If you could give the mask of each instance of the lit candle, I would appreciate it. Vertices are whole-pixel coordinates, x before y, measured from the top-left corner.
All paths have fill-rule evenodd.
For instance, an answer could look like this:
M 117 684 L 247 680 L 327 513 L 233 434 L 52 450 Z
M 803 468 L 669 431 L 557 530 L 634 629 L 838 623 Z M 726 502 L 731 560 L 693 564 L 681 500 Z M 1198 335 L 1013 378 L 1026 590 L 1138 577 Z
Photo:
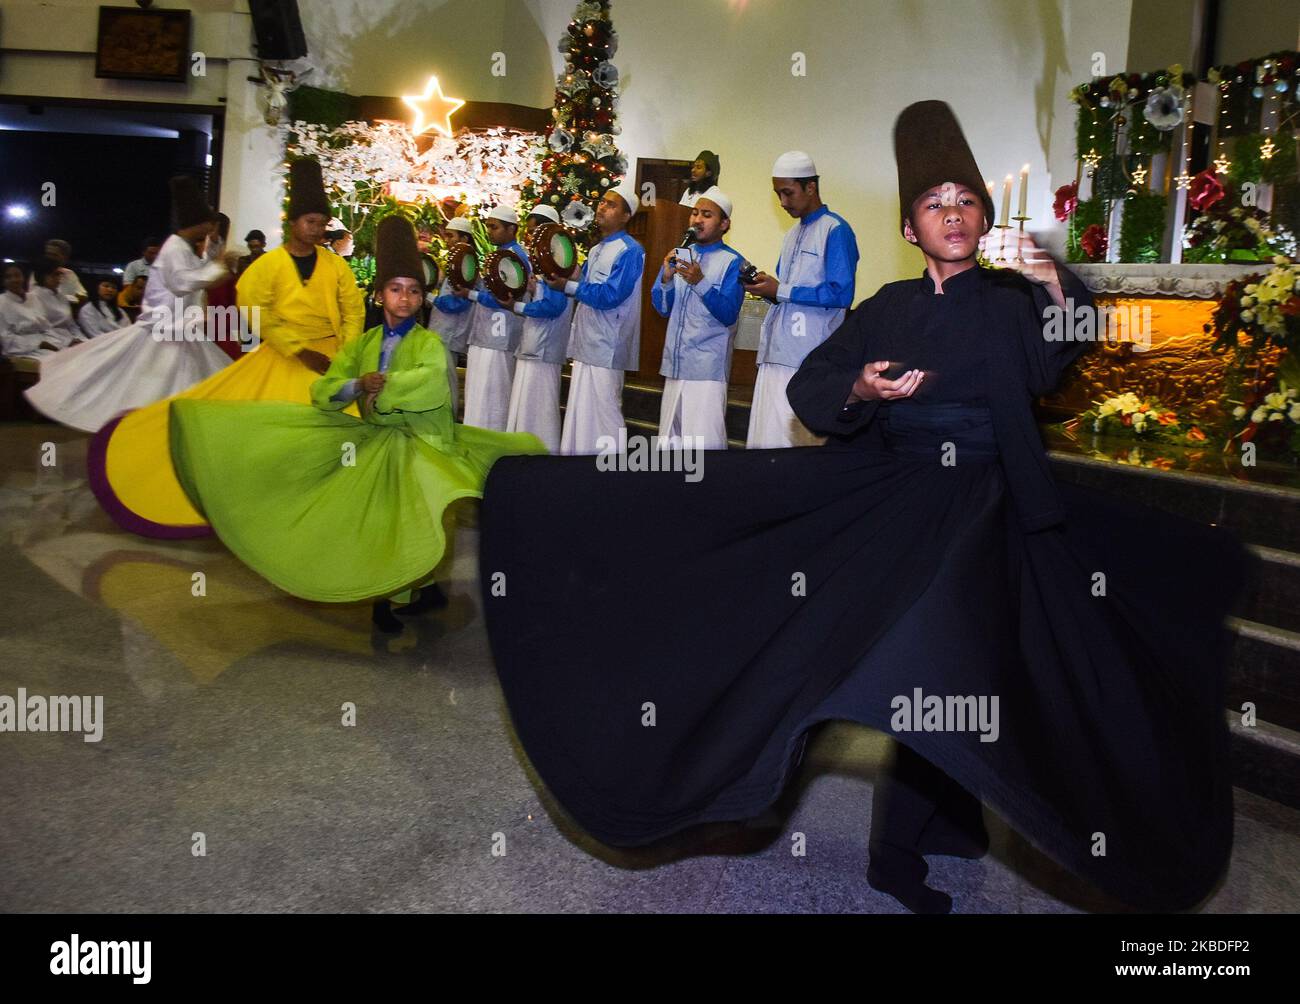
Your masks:
M 1026 163 L 1022 168 L 1020 176 L 1020 187 L 1018 217 L 1027 217 L 1027 202 L 1028 180 L 1030 165 Z
M 1012 189 L 1013 179 L 1011 175 L 1007 175 L 1004 182 L 1003 193 L 1000 217 L 1003 221 L 1003 226 L 1009 226 L 1011 193 Z

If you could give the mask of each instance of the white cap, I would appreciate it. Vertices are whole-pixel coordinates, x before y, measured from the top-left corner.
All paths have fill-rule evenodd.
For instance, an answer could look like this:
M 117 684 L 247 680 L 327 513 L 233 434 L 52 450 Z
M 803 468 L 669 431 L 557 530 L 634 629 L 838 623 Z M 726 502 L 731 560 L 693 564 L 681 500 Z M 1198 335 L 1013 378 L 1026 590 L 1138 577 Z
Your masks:
M 471 222 L 467 217 L 452 217 L 446 224 L 446 229 L 461 232 L 468 234 L 472 234 L 473 230 Z
M 518 225 L 518 217 L 515 210 L 503 205 L 498 205 L 488 213 L 486 218 L 493 219 L 510 224 Z
M 556 224 L 561 223 L 558 211 L 551 206 L 539 203 L 529 210 L 528 216 L 540 216 Z
M 713 186 L 698 195 L 698 200 L 708 200 L 716 204 L 721 210 L 726 217 L 731 218 L 733 206 L 731 199 L 721 190 L 717 186 Z
M 612 191 L 622 197 L 628 206 L 631 214 L 635 215 L 639 210 L 640 204 L 634 180 L 626 176 Z
M 773 166 L 771 176 L 775 178 L 785 178 L 798 179 L 816 177 L 818 173 L 813 161 L 809 155 L 802 151 L 795 150 L 784 153 L 778 157 Z

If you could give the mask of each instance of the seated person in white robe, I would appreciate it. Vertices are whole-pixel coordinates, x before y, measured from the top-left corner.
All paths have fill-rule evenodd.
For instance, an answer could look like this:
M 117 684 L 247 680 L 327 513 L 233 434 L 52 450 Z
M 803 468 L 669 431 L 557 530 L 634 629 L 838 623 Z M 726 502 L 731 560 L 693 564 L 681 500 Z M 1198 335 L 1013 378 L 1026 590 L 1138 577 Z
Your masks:
M 35 307 L 43 313 L 59 348 L 65 348 L 75 343 L 86 340 L 85 334 L 76 322 L 71 302 L 60 293 L 59 288 L 63 270 L 56 259 L 46 257 L 37 261 L 34 267 L 28 295 Z
M 9 358 L 38 359 L 56 352 L 61 346 L 57 335 L 52 332 L 45 313 L 27 291 L 28 274 L 24 267 L 16 263 L 4 265 L 3 290 L 0 294 L 0 353 Z
M 96 287 L 97 297 L 84 303 L 77 313 L 77 321 L 84 335 L 89 338 L 114 331 L 131 323 L 130 319 L 118 304 L 119 291 L 116 283 L 108 278 L 99 281 Z

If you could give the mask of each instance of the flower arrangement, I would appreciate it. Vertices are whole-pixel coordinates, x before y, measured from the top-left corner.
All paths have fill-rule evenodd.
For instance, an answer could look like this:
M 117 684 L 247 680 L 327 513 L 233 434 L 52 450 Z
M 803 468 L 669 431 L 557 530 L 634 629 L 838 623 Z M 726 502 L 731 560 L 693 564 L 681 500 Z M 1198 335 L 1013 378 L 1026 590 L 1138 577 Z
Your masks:
M 1268 214 L 1255 207 L 1233 206 L 1226 200 L 1213 202 L 1205 213 L 1198 217 L 1184 232 L 1184 260 L 1193 263 L 1220 263 L 1230 261 L 1266 261 L 1279 255 L 1292 256 L 1296 249 L 1296 238 L 1282 226 L 1272 223 Z
M 1214 335 L 1213 351 L 1231 352 L 1225 401 L 1234 423 L 1227 428 L 1228 444 L 1252 441 L 1300 456 L 1300 404 L 1297 400 L 1297 390 L 1300 386 L 1300 265 L 1280 255 L 1267 273 L 1253 275 L 1229 284 L 1205 332 Z
M 1200 443 L 1206 440 L 1204 432 L 1194 425 L 1184 428 L 1185 424 L 1176 411 L 1165 406 L 1157 398 L 1143 398 L 1130 391 L 1094 402 L 1092 407 L 1078 418 L 1078 422 L 1098 435 L 1119 435 L 1151 440 L 1174 442 Z
M 1055 194 L 1053 209 L 1055 218 L 1060 222 L 1066 222 L 1072 217 L 1078 208 L 1079 203 L 1078 196 L 1078 182 L 1073 182 L 1059 188 Z
M 1079 240 L 1079 245 L 1088 260 L 1093 262 L 1102 261 L 1105 257 L 1108 249 L 1109 241 L 1105 228 L 1100 224 L 1092 224 L 1085 229 Z
M 1229 283 L 1211 321 L 1205 325 L 1205 333 L 1215 335 L 1214 351 L 1233 350 L 1239 354 L 1254 355 L 1264 348 L 1274 345 L 1296 358 L 1300 355 L 1300 301 L 1300 266 L 1285 256 L 1276 256 L 1270 272 L 1248 276 Z
M 1295 455 L 1300 455 L 1300 393 L 1284 379 L 1278 382 L 1277 389 L 1262 395 L 1254 407 L 1240 402 L 1232 413 L 1234 419 L 1246 422 L 1232 438 L 1244 443 L 1254 441 L 1276 446 Z

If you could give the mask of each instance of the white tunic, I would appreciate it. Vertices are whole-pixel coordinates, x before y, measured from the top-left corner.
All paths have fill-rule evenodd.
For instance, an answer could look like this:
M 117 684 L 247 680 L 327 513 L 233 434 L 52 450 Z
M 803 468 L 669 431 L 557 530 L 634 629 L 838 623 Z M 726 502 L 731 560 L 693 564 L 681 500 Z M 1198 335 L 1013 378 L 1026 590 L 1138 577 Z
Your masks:
M 173 395 L 212 375 L 232 361 L 214 342 L 206 341 L 206 327 L 202 313 L 206 287 L 224 278 L 227 273 L 220 261 L 205 261 L 178 235 L 168 237 L 154 263 L 146 286 L 140 318 L 135 323 L 43 358 L 40 381 L 25 392 L 31 404 L 53 421 L 93 433 L 116 416 Z
M 101 302 L 87 301 L 77 313 L 77 321 L 86 337 L 94 337 L 112 332 L 131 323 L 128 317 L 122 312 L 120 321 L 107 305 Z
M 587 455 L 600 453 L 599 441 L 603 437 L 617 437 L 619 429 L 625 426 L 621 405 L 624 376 L 624 370 L 592 365 L 576 360 L 572 364 L 568 401 L 566 406 L 561 437 L 560 452 L 566 455 Z
M 0 354 L 11 357 L 39 358 L 51 355 L 54 350 L 40 347 L 42 343 L 57 345 L 59 341 L 52 334 L 44 312 L 35 302 L 29 293 L 24 300 L 5 290 L 0 296 Z
M 466 380 L 463 424 L 498 431 L 506 431 L 516 359 L 512 353 L 470 344 L 467 350 Z
M 552 454 L 559 452 L 561 436 L 560 388 L 562 364 L 545 362 L 537 359 L 517 358 L 506 428 L 507 432 L 528 432 L 538 437 Z
M 62 296 L 42 285 L 28 292 L 28 299 L 36 309 L 41 310 L 50 326 L 52 338 L 59 348 L 64 348 L 86 337 L 75 321 L 71 304 Z
M 819 445 L 825 443 L 825 438 L 816 436 L 806 428 L 794 413 L 785 391 L 797 368 L 774 363 L 763 363 L 759 367 L 751 408 L 746 447 L 750 449 L 761 449 Z
M 692 437 L 691 447 L 700 449 L 727 450 L 727 439 L 725 419 L 727 384 L 720 381 L 690 380 L 667 378 L 661 400 L 661 411 L 658 435 L 663 439 L 679 439 L 683 437 Z

